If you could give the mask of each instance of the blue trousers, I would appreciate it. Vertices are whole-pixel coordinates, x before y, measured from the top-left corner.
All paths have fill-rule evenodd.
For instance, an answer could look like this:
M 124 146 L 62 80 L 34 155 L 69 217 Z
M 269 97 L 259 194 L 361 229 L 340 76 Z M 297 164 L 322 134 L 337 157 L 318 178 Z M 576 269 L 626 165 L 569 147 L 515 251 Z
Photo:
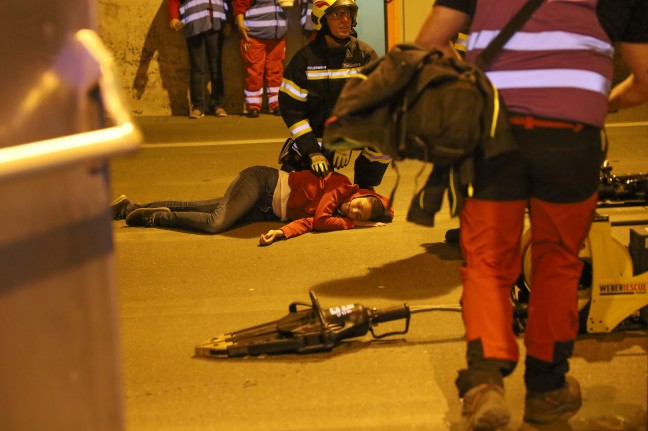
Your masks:
M 155 201 L 138 207 L 168 207 L 172 213 L 163 213 L 155 217 L 155 226 L 174 227 L 214 234 L 220 233 L 228 229 L 238 222 L 248 222 L 272 220 L 280 220 L 273 212 L 272 203 L 274 193 L 278 180 L 278 169 L 262 166 L 254 166 L 245 169 L 236 176 L 229 186 L 224 196 L 208 200 L 194 201 Z
M 222 31 L 217 31 L 211 30 L 187 39 L 188 52 L 190 60 L 190 96 L 192 108 L 200 109 L 204 112 L 218 107 L 222 107 L 224 103 L 224 85 L 222 69 L 222 51 L 224 36 Z M 211 86 L 211 91 L 208 93 L 208 82 Z

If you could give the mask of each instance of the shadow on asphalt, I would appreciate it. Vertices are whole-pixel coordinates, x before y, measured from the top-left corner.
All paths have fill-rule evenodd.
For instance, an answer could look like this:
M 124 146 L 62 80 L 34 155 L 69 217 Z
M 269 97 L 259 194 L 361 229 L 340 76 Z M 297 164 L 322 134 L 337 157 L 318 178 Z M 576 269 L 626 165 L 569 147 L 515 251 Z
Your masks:
M 206 361 L 230 362 L 233 364 L 240 364 L 241 362 L 252 363 L 256 361 L 267 363 L 267 362 L 278 363 L 291 363 L 295 362 L 304 363 L 317 363 L 331 360 L 333 358 L 356 353 L 362 350 L 390 348 L 405 346 L 429 346 L 440 345 L 464 341 L 464 337 L 454 337 L 430 340 L 426 341 L 419 340 L 415 341 L 411 341 L 404 338 L 372 339 L 370 333 L 356 340 L 350 339 L 341 342 L 332 349 L 328 351 L 305 353 L 285 353 L 250 355 L 230 358 L 226 357 L 218 358 L 209 358 L 194 356 L 191 359 Z
M 266 232 L 271 229 L 278 229 L 284 224 L 279 222 L 242 222 L 237 224 L 229 230 L 216 235 L 233 238 L 244 239 L 258 238 L 261 234 Z M 153 229 L 159 229 L 181 233 L 189 235 L 204 236 L 212 236 L 216 234 L 187 230 L 178 228 L 160 227 L 156 227 Z M 140 227 L 131 227 L 124 224 L 124 225 L 113 227 L 116 229 L 143 229 Z
M 588 362 L 612 362 L 618 355 L 627 356 L 645 356 L 645 352 L 641 350 L 645 344 L 646 330 L 638 330 L 636 331 L 622 331 L 603 334 L 580 334 L 574 348 L 574 357 L 579 357 Z
M 354 297 L 360 297 L 414 300 L 424 298 L 432 298 L 447 295 L 460 284 L 459 271 L 462 261 L 460 251 L 455 244 L 440 243 L 422 244 L 425 252 L 408 258 L 388 263 L 379 267 L 368 267 L 368 274 L 358 277 L 337 279 L 314 285 L 312 289 L 320 296 L 347 297 L 351 291 Z

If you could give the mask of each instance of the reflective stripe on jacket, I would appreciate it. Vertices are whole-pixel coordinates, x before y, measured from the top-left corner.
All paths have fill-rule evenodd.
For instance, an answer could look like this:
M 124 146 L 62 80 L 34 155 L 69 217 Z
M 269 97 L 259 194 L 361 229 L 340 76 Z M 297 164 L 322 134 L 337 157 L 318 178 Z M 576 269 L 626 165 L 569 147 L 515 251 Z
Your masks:
M 227 4 L 220 0 L 189 0 L 182 2 L 179 8 L 179 15 L 180 19 L 184 25 L 183 30 L 185 38 L 189 38 L 210 30 L 220 31 L 224 26 L 226 20 Z
M 311 16 L 312 16 L 313 0 L 304 0 L 300 14 L 300 23 L 304 32 L 307 34 L 312 33 L 314 25 Z
M 287 31 L 287 23 L 286 12 L 277 4 L 275 0 L 255 0 L 244 14 L 244 25 L 249 28 L 248 36 L 253 38 L 265 40 L 276 39 L 283 39 Z
M 279 94 L 279 102 L 283 118 L 302 155 L 306 155 L 321 151 L 317 140 L 323 136 L 324 121 L 330 116 L 338 97 L 349 77 L 356 73 L 364 66 L 378 57 L 374 50 L 364 42 L 352 37 L 346 45 L 338 48 L 327 48 L 324 36 L 319 32 L 317 38 L 298 51 L 284 70 L 283 79 Z
M 487 76 L 500 91 L 509 111 L 549 118 L 563 119 L 602 127 L 607 113 L 607 96 L 610 90 L 613 68 L 613 47 L 598 19 L 596 9 L 597 0 L 556 0 L 543 4 L 522 28 L 508 42 L 487 68 Z M 515 12 L 524 4 L 524 0 L 484 0 L 477 3 L 477 8 L 486 8 L 490 13 L 476 13 L 469 38 L 467 60 L 473 60 L 478 53 L 483 50 Z

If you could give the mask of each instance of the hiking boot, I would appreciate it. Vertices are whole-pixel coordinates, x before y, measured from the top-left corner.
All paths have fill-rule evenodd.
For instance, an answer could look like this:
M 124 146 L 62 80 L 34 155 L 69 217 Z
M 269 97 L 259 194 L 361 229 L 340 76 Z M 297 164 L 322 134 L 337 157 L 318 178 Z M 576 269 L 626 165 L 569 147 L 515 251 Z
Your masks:
M 493 431 L 504 428 L 509 423 L 511 415 L 504 398 L 504 389 L 500 386 L 492 384 L 482 384 L 467 391 L 461 399 L 463 405 L 462 412 L 462 431 Z
M 111 206 L 112 220 L 120 220 L 125 219 L 129 212 L 129 207 L 135 204 L 125 195 L 121 195 L 111 202 Z
M 197 108 L 193 108 L 190 113 L 189 118 L 192 119 L 198 119 L 203 117 L 204 116 L 204 112 L 201 109 Z
M 156 208 L 140 208 L 133 211 L 127 216 L 125 221 L 128 226 L 134 226 L 151 227 L 155 226 L 155 220 L 157 216 L 163 213 L 171 213 L 170 209 L 165 207 L 158 207 Z
M 582 405 L 582 397 L 578 381 L 572 377 L 568 376 L 565 379 L 565 384 L 562 388 L 552 391 L 539 393 L 527 392 L 524 419 L 525 422 L 545 424 L 554 422 L 566 420 L 575 415 Z

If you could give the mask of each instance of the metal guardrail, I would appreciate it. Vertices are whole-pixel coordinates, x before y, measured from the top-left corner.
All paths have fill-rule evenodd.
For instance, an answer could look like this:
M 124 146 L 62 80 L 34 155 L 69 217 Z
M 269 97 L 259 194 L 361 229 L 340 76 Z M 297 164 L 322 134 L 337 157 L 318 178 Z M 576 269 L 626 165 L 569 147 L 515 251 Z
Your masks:
M 47 71 L 41 80 L 40 88 L 36 89 L 25 99 L 36 98 L 45 94 L 50 90 L 64 85 L 73 88 L 80 98 L 88 97 L 91 89 L 98 87 L 102 105 L 108 118 L 113 126 L 91 131 L 12 146 L 0 149 L 0 180 L 73 164 L 96 161 L 132 152 L 138 149 L 142 139 L 142 134 L 132 120 L 124 102 L 115 76 L 112 56 L 99 37 L 94 31 L 85 29 L 75 33 L 62 48 L 51 69 Z

